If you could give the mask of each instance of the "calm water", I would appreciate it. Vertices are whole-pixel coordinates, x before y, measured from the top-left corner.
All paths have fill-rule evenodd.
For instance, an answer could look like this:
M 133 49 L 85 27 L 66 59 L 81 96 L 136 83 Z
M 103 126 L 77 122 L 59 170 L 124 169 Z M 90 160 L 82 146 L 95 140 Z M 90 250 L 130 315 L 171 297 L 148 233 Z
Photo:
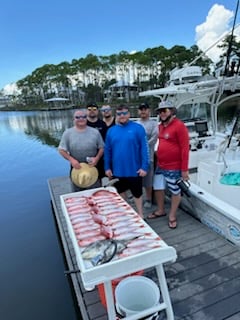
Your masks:
M 76 314 L 74 302 L 68 280 L 63 273 L 66 268 L 58 239 L 51 207 L 47 181 L 50 177 L 64 176 L 68 175 L 68 163 L 58 154 L 56 146 L 64 129 L 72 125 L 72 111 L 56 111 L 54 112 L 0 112 L 0 191 L 0 253 L 0 320 L 71 320 L 80 319 L 80 316 Z

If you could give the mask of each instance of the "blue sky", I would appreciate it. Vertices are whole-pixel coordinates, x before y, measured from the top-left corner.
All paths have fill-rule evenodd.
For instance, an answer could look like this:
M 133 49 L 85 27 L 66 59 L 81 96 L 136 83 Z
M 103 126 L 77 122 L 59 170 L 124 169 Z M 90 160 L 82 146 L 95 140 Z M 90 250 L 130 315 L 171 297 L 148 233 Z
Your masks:
M 169 48 L 175 45 L 183 45 L 187 47 L 200 43 L 203 48 L 207 48 L 207 42 L 218 36 L 218 32 L 231 28 L 233 21 L 233 14 L 236 8 L 237 0 L 204 0 L 200 1 L 192 0 L 141 0 L 123 0 L 119 1 L 109 0 L 70 0 L 66 1 L 46 0 L 37 1 L 29 0 L 12 0 L 1 3 L 0 18 L 1 41 L 0 58 L 0 89 L 6 85 L 24 77 L 45 64 L 57 64 L 63 61 L 71 61 L 85 56 L 90 53 L 97 55 L 108 55 L 122 51 L 140 51 L 162 45 Z M 218 13 L 206 20 L 214 4 L 220 5 Z M 211 25 L 209 37 L 207 35 L 209 23 Z

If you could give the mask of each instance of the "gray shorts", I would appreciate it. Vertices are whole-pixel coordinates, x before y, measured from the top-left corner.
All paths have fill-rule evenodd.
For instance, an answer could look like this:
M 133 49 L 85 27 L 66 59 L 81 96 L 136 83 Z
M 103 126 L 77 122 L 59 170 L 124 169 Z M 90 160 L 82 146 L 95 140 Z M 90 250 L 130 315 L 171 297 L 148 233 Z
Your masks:
M 148 188 L 148 187 L 152 187 L 153 186 L 153 182 L 154 168 L 154 164 L 155 163 L 151 162 L 150 163 L 149 169 L 146 176 L 144 177 L 143 178 L 143 187 Z
M 181 171 L 179 170 L 167 170 L 161 169 L 158 167 L 155 172 L 153 179 L 153 189 L 156 190 L 165 190 L 166 188 L 174 195 L 178 195 L 181 193 L 181 189 L 179 187 L 176 183 L 176 182 L 180 177 L 181 179 Z

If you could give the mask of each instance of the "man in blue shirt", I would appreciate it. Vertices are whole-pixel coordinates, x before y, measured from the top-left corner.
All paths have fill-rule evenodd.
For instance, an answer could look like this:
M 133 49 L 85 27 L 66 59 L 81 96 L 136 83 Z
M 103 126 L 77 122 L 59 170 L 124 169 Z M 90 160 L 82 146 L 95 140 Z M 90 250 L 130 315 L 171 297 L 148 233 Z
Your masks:
M 104 164 L 106 176 L 110 179 L 115 178 L 120 179 L 114 185 L 121 196 L 125 198 L 125 191 L 130 190 L 134 198 L 135 204 L 139 215 L 143 218 L 142 193 L 142 178 L 146 175 L 149 168 L 149 151 L 146 133 L 144 128 L 139 124 L 130 120 L 130 113 L 127 105 L 121 105 L 116 110 L 116 125 L 110 128 L 107 133 L 106 138 L 104 152 Z

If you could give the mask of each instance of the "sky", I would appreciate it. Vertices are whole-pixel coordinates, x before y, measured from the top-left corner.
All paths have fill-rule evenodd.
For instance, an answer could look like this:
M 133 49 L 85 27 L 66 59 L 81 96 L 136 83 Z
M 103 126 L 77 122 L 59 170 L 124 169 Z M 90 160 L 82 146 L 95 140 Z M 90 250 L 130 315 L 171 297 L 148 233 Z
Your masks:
M 32 73 L 35 69 L 47 64 L 58 64 L 64 61 L 70 62 L 74 59 L 84 58 L 87 54 L 106 55 L 117 54 L 121 51 L 133 52 L 161 46 L 168 48 L 178 45 L 182 45 L 188 48 L 196 44 L 205 52 L 225 31 L 231 31 L 238 0 L 167 0 L 123 0 L 119 1 L 109 0 L 42 0 L 38 1 L 28 0 L 15 0 L 9 1 L 3 0 L 1 4 L 0 17 L 0 90 L 9 84 L 17 81 Z M 206 51 L 211 58 L 216 60 L 219 55 L 219 48 Z M 240 18 L 237 14 L 236 23 L 239 23 Z

